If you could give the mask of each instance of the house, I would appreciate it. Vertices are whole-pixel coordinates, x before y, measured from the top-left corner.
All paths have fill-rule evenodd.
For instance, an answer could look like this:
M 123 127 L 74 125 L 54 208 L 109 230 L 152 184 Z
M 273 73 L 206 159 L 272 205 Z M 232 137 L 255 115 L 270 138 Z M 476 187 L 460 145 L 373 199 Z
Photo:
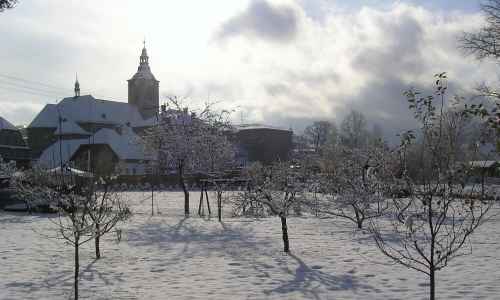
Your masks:
M 17 128 L 11 123 L 2 117 L 0 117 L 0 155 L 4 161 L 15 161 L 18 168 L 28 167 L 30 164 L 31 156 L 31 152 L 25 141 L 22 136 L 21 131 Z

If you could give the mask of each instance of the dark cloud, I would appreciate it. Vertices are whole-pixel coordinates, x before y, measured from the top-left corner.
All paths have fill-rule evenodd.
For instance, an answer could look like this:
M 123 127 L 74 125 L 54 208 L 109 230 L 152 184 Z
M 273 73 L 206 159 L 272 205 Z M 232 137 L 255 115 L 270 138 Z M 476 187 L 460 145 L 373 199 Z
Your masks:
M 338 96 L 333 95 L 329 87 L 342 80 L 343 74 L 338 74 L 333 70 L 321 73 L 309 72 L 305 70 L 301 72 L 289 72 L 284 83 L 278 82 L 265 85 L 265 90 L 269 96 L 277 97 L 281 96 L 290 99 L 299 99 L 303 103 L 310 103 L 313 110 L 315 101 L 314 94 L 304 94 L 302 87 L 311 90 L 320 90 L 323 101 L 328 103 L 334 113 L 331 117 L 306 115 L 300 116 L 268 111 L 265 115 L 279 124 L 290 126 L 290 123 L 298 131 L 315 120 L 324 119 L 340 124 L 345 116 L 352 110 L 360 111 L 365 115 L 371 126 L 378 124 L 382 129 L 387 139 L 393 142 L 397 141 L 396 135 L 404 130 L 414 129 L 416 124 L 403 93 L 412 86 L 403 79 L 406 75 L 411 78 L 416 78 L 422 75 L 429 77 L 428 86 L 413 86 L 425 93 L 429 91 L 433 82 L 432 72 L 423 54 L 424 40 L 424 32 L 422 26 L 412 15 L 403 14 L 394 19 L 379 18 L 374 22 L 381 33 L 380 43 L 361 45 L 351 59 L 351 67 L 362 76 L 364 83 L 360 89 L 350 91 L 346 95 Z M 361 36 L 360 41 L 370 37 Z
M 410 73 L 414 76 L 418 75 L 426 70 L 425 59 L 423 58 L 421 49 L 423 45 L 423 30 L 419 22 L 410 15 L 404 15 L 395 20 L 379 19 L 377 23 L 377 28 L 383 33 L 382 40 L 384 42 L 377 46 L 368 46 L 362 47 L 352 62 L 353 68 L 361 71 L 369 73 L 372 77 L 384 80 L 396 74 L 401 75 L 406 73 Z
M 298 17 L 295 11 L 292 7 L 283 5 L 272 5 L 264 0 L 254 0 L 244 12 L 230 19 L 222 25 L 222 27 L 216 37 L 221 40 L 235 36 L 242 35 L 253 38 L 263 39 L 267 41 L 282 43 L 286 43 L 292 41 L 297 34 L 298 28 Z

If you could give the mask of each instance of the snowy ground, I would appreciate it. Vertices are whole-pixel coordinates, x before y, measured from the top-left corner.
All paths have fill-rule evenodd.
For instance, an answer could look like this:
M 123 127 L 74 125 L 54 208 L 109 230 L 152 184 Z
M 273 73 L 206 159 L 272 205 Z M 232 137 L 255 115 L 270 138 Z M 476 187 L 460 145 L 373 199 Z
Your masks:
M 181 192 L 155 193 L 160 214 L 151 218 L 149 193 L 133 192 L 126 195 L 133 201 L 134 216 L 123 228 L 122 242 L 116 243 L 114 235 L 107 236 L 102 244 L 103 258 L 94 262 L 92 243 L 82 247 L 80 293 L 82 299 L 426 299 L 428 290 L 425 276 L 392 263 L 381 255 L 367 236 L 353 231 L 353 224 L 337 219 L 321 219 L 310 217 L 292 217 L 288 220 L 292 255 L 283 255 L 279 218 L 255 219 L 225 217 L 222 224 L 215 219 L 201 219 L 194 214 L 199 194 L 191 193 L 193 218 L 183 218 L 183 201 Z M 0 211 L 0 299 L 68 299 L 72 292 L 72 248 L 60 240 L 49 239 L 40 234 L 53 226 L 46 215 L 31 216 Z M 500 218 L 494 218 L 482 227 L 474 237 L 475 243 L 472 255 L 453 260 L 450 266 L 437 274 L 437 291 L 439 299 L 500 299 Z

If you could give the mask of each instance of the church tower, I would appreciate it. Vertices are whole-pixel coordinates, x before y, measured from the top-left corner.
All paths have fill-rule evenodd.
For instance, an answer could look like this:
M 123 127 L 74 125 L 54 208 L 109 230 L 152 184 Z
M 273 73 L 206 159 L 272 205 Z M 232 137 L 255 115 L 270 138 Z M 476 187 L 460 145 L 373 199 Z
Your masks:
M 140 63 L 137 71 L 133 77 L 128 80 L 128 103 L 137 107 L 143 118 L 146 119 L 156 116 L 159 110 L 159 81 L 155 78 L 150 69 L 146 47 L 145 46 L 145 41 L 140 58 Z
M 76 74 L 76 80 L 74 86 L 74 90 L 75 96 L 74 96 L 75 98 L 80 96 L 80 85 L 78 81 L 78 77 Z

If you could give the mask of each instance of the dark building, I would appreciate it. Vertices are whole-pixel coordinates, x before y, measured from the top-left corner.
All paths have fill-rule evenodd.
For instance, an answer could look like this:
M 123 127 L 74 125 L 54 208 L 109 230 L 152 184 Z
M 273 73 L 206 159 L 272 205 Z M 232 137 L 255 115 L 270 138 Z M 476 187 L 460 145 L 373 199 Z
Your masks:
M 289 160 L 292 148 L 292 138 L 293 134 L 292 130 L 288 130 L 276 127 L 252 124 L 247 125 L 240 125 L 236 127 L 236 131 L 234 134 L 234 138 L 238 148 L 238 159 L 244 164 L 248 162 L 260 162 L 264 164 L 269 164 L 278 161 L 285 161 Z
M 137 71 L 132 78 L 128 80 L 128 103 L 137 107 L 143 118 L 147 119 L 152 117 L 156 117 L 159 109 L 159 82 L 152 73 L 149 64 L 149 59 L 146 48 L 144 46 L 140 58 L 140 63 Z
M 15 161 L 18 167 L 22 168 L 30 166 L 31 156 L 30 149 L 28 148 L 20 130 L 13 125 L 2 117 L 0 117 L 0 155 L 4 161 Z

